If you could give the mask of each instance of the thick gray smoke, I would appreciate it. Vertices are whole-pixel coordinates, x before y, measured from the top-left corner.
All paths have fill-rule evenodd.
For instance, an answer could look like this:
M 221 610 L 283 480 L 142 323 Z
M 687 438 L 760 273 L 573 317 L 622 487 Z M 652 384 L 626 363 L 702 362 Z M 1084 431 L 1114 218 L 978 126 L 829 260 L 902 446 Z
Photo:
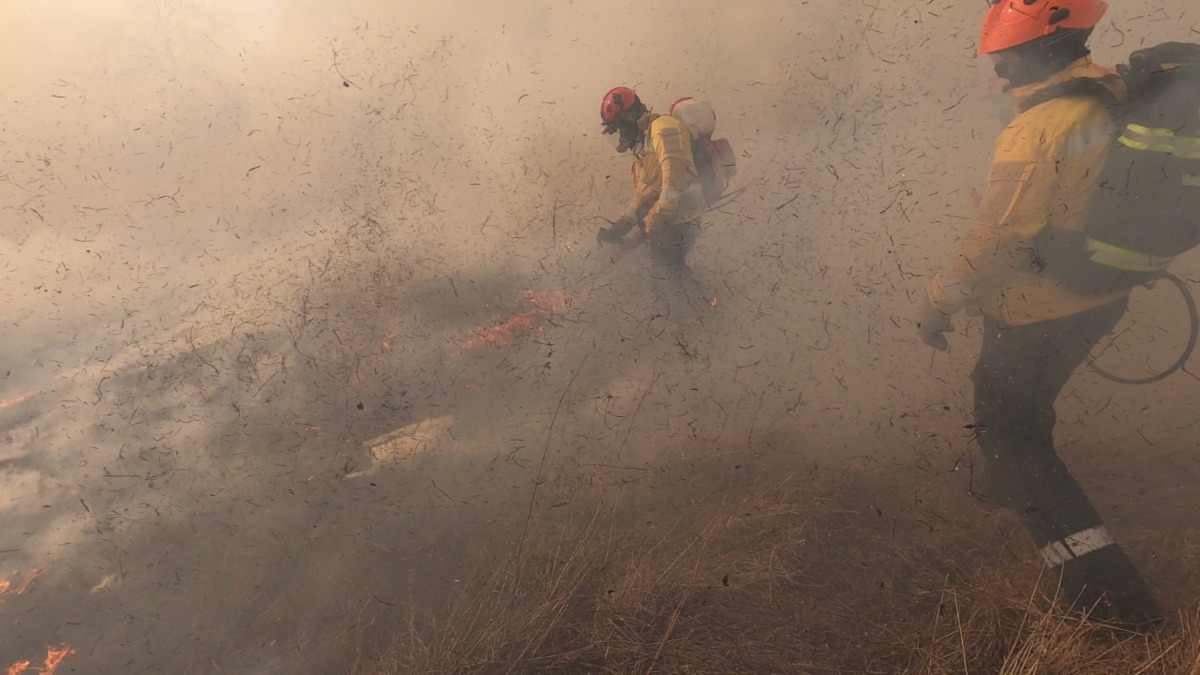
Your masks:
M 0 665 L 43 658 L 46 645 L 71 645 L 74 672 L 336 672 L 362 627 L 389 606 L 452 597 L 462 579 L 510 550 L 530 512 L 639 498 L 639 489 L 670 484 L 674 467 L 709 460 L 793 467 L 851 459 L 912 464 L 928 449 L 969 451 L 969 369 L 979 327 L 965 323 L 950 355 L 932 357 L 913 335 L 912 302 L 971 222 L 970 190 L 980 182 L 1005 110 L 988 91 L 991 66 L 974 54 L 982 3 L 721 2 L 417 2 L 278 0 L 12 2 L 0 27 L 0 56 L 7 65 L 0 119 L 0 293 L 4 308 L 0 394 L 0 581 L 43 570 L 23 595 L 4 598 Z M 685 94 L 709 98 L 739 158 L 738 196 L 707 216 L 691 261 L 704 294 L 664 315 L 642 251 L 614 265 L 595 248 L 595 229 L 621 213 L 629 193 L 628 163 L 599 132 L 599 97 L 615 84 L 633 86 L 658 111 Z M 1061 411 L 1067 454 L 1095 460 L 1085 479 L 1131 470 L 1147 490 L 1179 492 L 1194 381 L 1185 374 L 1149 390 L 1121 389 L 1086 374 L 1073 381 Z M 1143 291 L 1107 364 L 1137 373 L 1166 363 L 1186 335 L 1174 296 Z M 1117 5 L 1094 41 L 1103 61 L 1161 39 L 1184 39 L 1192 0 Z M 525 339 L 477 347 L 496 326 L 534 315 Z

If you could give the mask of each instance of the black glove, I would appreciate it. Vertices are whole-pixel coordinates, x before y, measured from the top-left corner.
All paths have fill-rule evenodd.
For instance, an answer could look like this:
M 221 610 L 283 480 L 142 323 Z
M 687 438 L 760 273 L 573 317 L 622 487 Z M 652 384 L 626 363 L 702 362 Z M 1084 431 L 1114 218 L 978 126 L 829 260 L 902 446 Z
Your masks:
M 942 311 L 935 307 L 927 296 L 918 308 L 916 320 L 919 331 L 923 341 L 929 346 L 940 351 L 946 351 L 948 347 L 948 342 L 944 334 L 952 329 L 950 314 Z
M 636 226 L 636 220 L 628 216 L 624 216 L 615 222 L 609 227 L 604 227 L 600 228 L 597 234 L 597 243 L 602 245 L 605 244 L 620 244 L 623 240 L 626 234 Z
M 622 235 L 618 234 L 615 227 L 613 228 L 601 227 L 597 233 L 596 239 L 598 244 L 602 245 L 607 244 L 619 244 L 622 240 Z

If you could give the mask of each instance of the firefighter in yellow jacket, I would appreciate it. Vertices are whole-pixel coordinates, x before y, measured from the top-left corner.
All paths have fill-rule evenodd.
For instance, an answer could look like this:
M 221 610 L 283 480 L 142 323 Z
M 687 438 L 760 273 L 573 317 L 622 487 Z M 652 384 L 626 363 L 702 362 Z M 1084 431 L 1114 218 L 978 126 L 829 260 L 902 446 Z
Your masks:
M 695 238 L 703 197 L 688 132 L 675 117 L 651 112 L 631 88 L 617 86 L 604 96 L 601 107 L 602 124 L 606 134 L 618 134 L 618 152 L 635 151 L 632 169 L 634 193 L 624 214 L 610 227 L 601 229 L 596 237 L 600 243 L 620 243 L 631 230 L 640 227 L 649 246 L 654 275 L 660 272 L 675 276 L 684 271 L 686 256 Z
M 1043 95 L 1067 80 L 1104 78 L 1108 71 L 1092 63 L 1086 41 L 1108 7 L 1102 0 L 991 0 L 979 49 L 993 58 L 997 74 L 1006 80 L 1018 114 L 999 136 L 975 226 L 950 262 L 931 279 L 917 322 L 925 343 L 945 350 L 951 315 L 970 307 L 984 317 L 983 345 L 973 374 L 978 441 L 985 457 L 985 494 L 1017 512 L 1071 606 L 1120 623 L 1143 624 L 1158 620 L 1160 613 L 1146 582 L 1104 525 L 1101 518 L 1054 448 L 1055 399 L 1097 341 L 1110 332 L 1126 312 L 1129 290 L 1098 287 L 1083 292 L 1056 273 L 1061 250 L 1082 245 L 1086 208 L 1114 137 L 1112 116 L 1101 98 L 1088 95 Z M 1120 82 L 1105 80 L 1115 101 L 1128 98 Z M 1103 254 L 1119 259 L 1124 252 L 1110 249 Z

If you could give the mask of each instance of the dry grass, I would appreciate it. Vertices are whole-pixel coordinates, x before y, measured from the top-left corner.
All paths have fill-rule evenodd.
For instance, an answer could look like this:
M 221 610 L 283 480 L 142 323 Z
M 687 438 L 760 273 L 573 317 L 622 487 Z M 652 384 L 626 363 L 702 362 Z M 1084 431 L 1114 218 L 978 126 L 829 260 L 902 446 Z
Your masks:
M 1185 615 L 1155 631 L 1138 633 L 1110 627 L 1062 610 L 1048 597 L 1035 591 L 1022 599 L 1020 588 L 993 568 L 980 573 L 972 584 L 964 584 L 964 590 L 946 590 L 928 640 L 917 651 L 918 658 L 911 672 L 938 675 L 970 673 L 1005 675 L 1200 675 L 1200 614 Z
M 930 545 L 915 553 L 894 543 L 896 529 L 873 526 L 875 514 L 846 511 L 844 505 L 784 486 L 732 506 L 728 501 L 704 508 L 705 517 L 618 531 L 611 512 L 596 513 L 590 522 L 554 525 L 554 534 L 526 544 L 522 558 L 510 561 L 440 616 L 408 616 L 394 643 L 355 666 L 358 675 L 590 673 L 605 674 L 860 673 L 1040 675 L 1200 675 L 1200 616 L 1184 617 L 1152 635 L 1122 633 L 1061 612 L 1037 587 L 1037 578 L 1004 569 L 963 547 L 957 564 L 970 574 L 934 568 L 945 547 Z M 893 564 L 883 583 L 878 567 Z

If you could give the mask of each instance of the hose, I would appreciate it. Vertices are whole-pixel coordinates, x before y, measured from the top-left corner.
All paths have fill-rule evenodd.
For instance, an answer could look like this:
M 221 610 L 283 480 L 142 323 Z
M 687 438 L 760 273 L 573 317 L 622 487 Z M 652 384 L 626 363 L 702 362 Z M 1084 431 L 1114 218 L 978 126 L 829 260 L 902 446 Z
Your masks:
M 1143 378 L 1130 378 L 1117 375 L 1104 369 L 1096 363 L 1096 359 L 1089 355 L 1087 364 L 1090 369 L 1107 380 L 1121 384 L 1130 385 L 1145 385 L 1159 382 L 1182 370 L 1186 365 L 1194 351 L 1200 338 L 1200 311 L 1187 283 L 1173 274 L 1167 273 L 1163 277 L 1171 282 L 1181 293 L 1187 308 L 1189 319 L 1189 337 L 1182 353 L 1174 363 L 1162 372 Z

